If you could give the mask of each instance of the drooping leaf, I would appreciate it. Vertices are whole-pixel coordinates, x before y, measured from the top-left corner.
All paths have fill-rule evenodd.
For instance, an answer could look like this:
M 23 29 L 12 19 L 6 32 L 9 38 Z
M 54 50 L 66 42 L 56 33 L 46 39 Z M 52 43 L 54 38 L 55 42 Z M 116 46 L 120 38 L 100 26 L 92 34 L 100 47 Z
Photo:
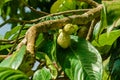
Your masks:
M 39 70 L 38 70 L 34 73 L 33 80 L 50 80 L 51 79 L 51 75 L 49 70 L 47 68 L 43 68 Z
M 27 76 L 22 72 L 18 70 L 16 70 L 9 68 L 4 67 L 0 67 L 0 80 L 29 80 Z
M 67 75 L 70 79 L 71 80 L 101 80 L 102 78 L 102 60 L 100 54 L 90 43 L 83 39 L 75 36 L 71 36 L 72 40 L 71 47 L 66 49 L 63 49 L 59 47 L 57 50 L 57 58 L 60 64 Z
M 26 47 L 27 46 L 23 45 L 20 50 L 15 52 L 11 55 L 5 59 L 0 63 L 0 67 L 7 67 L 15 69 L 19 69 L 18 68 L 22 62 L 22 61 L 24 57 L 24 55 L 26 51 Z

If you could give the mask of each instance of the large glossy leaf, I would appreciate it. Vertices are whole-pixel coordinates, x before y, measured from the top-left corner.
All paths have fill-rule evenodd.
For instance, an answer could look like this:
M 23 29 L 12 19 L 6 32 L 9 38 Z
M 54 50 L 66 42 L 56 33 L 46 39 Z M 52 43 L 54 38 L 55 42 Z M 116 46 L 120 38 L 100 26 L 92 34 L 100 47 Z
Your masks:
M 101 57 L 99 53 L 90 43 L 85 40 L 75 36 L 70 37 L 72 38 L 72 40 L 71 47 L 66 49 L 62 49 L 60 46 L 57 50 L 57 58 L 60 64 L 67 75 L 70 79 L 71 80 L 101 80 L 102 78 L 102 61 Z
M 34 73 L 33 80 L 50 80 L 51 79 L 51 75 L 49 70 L 47 68 L 43 68 L 39 70 L 38 70 Z
M 25 74 L 18 70 L 16 70 L 9 68 L 4 67 L 0 67 L 0 80 L 29 80 L 27 76 Z
M 18 69 L 18 68 L 22 62 L 22 61 L 24 57 L 24 55 L 26 51 L 26 47 L 27 46 L 23 45 L 20 50 L 15 52 L 10 56 L 5 59 L 0 63 L 0 67 L 9 67 L 14 69 Z

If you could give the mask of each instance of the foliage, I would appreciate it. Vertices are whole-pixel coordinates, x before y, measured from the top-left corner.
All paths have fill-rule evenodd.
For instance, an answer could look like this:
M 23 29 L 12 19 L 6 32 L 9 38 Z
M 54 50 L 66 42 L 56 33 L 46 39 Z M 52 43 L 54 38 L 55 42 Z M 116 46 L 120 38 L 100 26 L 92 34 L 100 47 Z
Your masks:
M 108 1 L 94 0 L 37 0 L 0 0 L 0 16 L 4 21 L 4 23 L 0 25 L 0 27 L 4 27 L 4 25 L 8 23 L 11 24 L 11 30 L 7 32 L 4 36 L 0 35 L 0 80 L 30 80 L 28 79 L 35 80 L 52 80 L 50 79 L 57 80 L 94 80 L 119 80 L 120 74 L 119 75 L 120 69 L 120 46 L 119 48 L 120 42 L 120 9 L 119 4 L 120 6 L 120 1 L 118 0 Z M 89 11 L 95 8 L 95 4 L 92 3 L 101 4 L 103 5 L 100 15 L 93 20 L 85 24 L 79 24 L 69 23 L 69 24 L 78 26 L 76 30 L 70 30 L 74 27 L 69 27 L 69 31 L 75 31 L 73 32 L 69 32 L 70 34 L 66 33 L 64 25 L 65 26 L 68 22 L 63 23 L 62 29 L 58 29 L 61 24 L 61 22 L 57 25 L 53 26 L 54 30 L 48 27 L 53 23 L 45 24 L 49 21 L 59 21 L 64 18 L 71 18 L 68 16 L 78 16 L 85 15 Z M 45 25 L 49 29 L 39 28 L 40 30 L 35 29 L 31 32 L 35 33 L 34 30 L 38 31 L 42 31 L 36 36 L 35 47 L 35 54 L 29 54 L 28 47 L 32 45 L 25 45 L 30 43 L 25 41 L 30 37 L 33 37 L 37 35 L 26 35 L 32 27 L 36 26 L 36 25 L 40 24 Z M 66 39 L 66 41 L 63 45 L 68 43 L 66 36 L 69 37 L 69 45 L 63 49 L 57 42 L 58 37 L 62 30 L 66 35 L 59 39 L 63 40 Z M 93 1 L 89 4 L 89 1 Z M 91 39 L 87 39 L 88 36 Z M 80 10 L 82 12 L 77 12 Z M 19 45 L 23 42 L 21 46 Z M 90 29 L 93 28 L 93 31 Z M 82 29 L 85 28 L 85 30 Z M 82 34 L 85 33 L 85 35 Z M 88 34 L 91 33 L 91 35 Z
M 95 79 L 101 80 L 102 78 L 102 62 L 100 54 L 90 43 L 83 39 L 79 38 L 75 36 L 71 36 L 72 41 L 72 45 L 69 47 L 71 48 L 69 48 L 64 51 L 64 49 L 63 48 L 59 48 L 57 51 L 57 58 L 60 64 L 65 72 L 71 80 L 97 80 Z M 58 57 L 61 56 L 63 57 Z

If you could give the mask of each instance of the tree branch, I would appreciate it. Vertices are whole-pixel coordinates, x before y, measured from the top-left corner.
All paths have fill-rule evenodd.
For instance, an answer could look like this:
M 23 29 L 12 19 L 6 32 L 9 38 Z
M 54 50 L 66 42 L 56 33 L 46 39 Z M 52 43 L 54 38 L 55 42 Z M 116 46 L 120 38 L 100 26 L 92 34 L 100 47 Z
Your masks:
M 13 44 L 17 41 L 15 40 L 9 40 L 3 39 L 5 40 L 0 40 L 0 45 Z M 24 37 L 20 37 L 18 40 L 18 42 L 25 37 L 23 36 Z
M 96 7 L 100 5 L 96 2 L 92 0 L 78 0 L 81 1 L 85 2 L 89 4 L 91 4 L 89 5 Z
M 42 11 L 38 11 L 32 7 L 25 3 L 25 7 L 26 6 L 31 9 L 31 11 L 35 12 L 39 14 L 46 15 L 50 14 Z
M 35 19 L 29 21 L 25 20 L 20 20 L 13 18 L 11 18 L 7 20 L 1 24 L 0 23 L 0 27 L 1 27 L 8 23 L 15 22 L 22 23 L 20 24 L 27 23 L 29 24 L 37 22 L 48 17 L 56 16 L 61 15 L 65 15 L 72 14 L 70 15 L 75 14 L 73 15 L 77 14 L 81 14 L 90 10 L 92 9 L 79 9 L 77 10 L 71 10 L 57 13 L 50 14 L 46 16 L 45 16 Z
M 69 23 L 78 24 L 86 24 L 91 21 L 95 18 L 99 16 L 100 16 L 100 12 L 102 8 L 102 5 L 100 5 L 97 7 L 92 9 L 85 13 L 81 15 L 74 15 L 60 19 L 56 20 L 51 20 L 39 23 L 29 28 L 28 31 L 27 31 L 23 42 L 25 43 L 20 42 L 22 43 L 19 44 L 25 44 L 27 43 L 27 51 L 32 54 L 34 55 L 35 48 L 34 50 L 35 46 L 35 42 L 40 32 L 47 32 L 49 30 L 53 30 L 62 28 L 63 26 Z M 19 46 L 21 45 L 17 45 Z

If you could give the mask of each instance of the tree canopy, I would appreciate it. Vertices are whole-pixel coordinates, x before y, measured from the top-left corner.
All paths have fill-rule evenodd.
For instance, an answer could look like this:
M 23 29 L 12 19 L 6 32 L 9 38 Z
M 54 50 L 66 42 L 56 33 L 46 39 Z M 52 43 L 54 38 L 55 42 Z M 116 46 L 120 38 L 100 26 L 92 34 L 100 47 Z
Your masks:
M 4 36 L 0 35 L 0 80 L 119 80 L 120 76 L 119 71 L 120 73 L 120 58 L 119 56 L 120 52 L 119 48 L 120 42 L 120 0 L 0 0 L 0 18 L 4 20 L 4 22 L 0 24 L 0 28 L 6 24 L 10 25 L 11 30 L 7 32 Z

